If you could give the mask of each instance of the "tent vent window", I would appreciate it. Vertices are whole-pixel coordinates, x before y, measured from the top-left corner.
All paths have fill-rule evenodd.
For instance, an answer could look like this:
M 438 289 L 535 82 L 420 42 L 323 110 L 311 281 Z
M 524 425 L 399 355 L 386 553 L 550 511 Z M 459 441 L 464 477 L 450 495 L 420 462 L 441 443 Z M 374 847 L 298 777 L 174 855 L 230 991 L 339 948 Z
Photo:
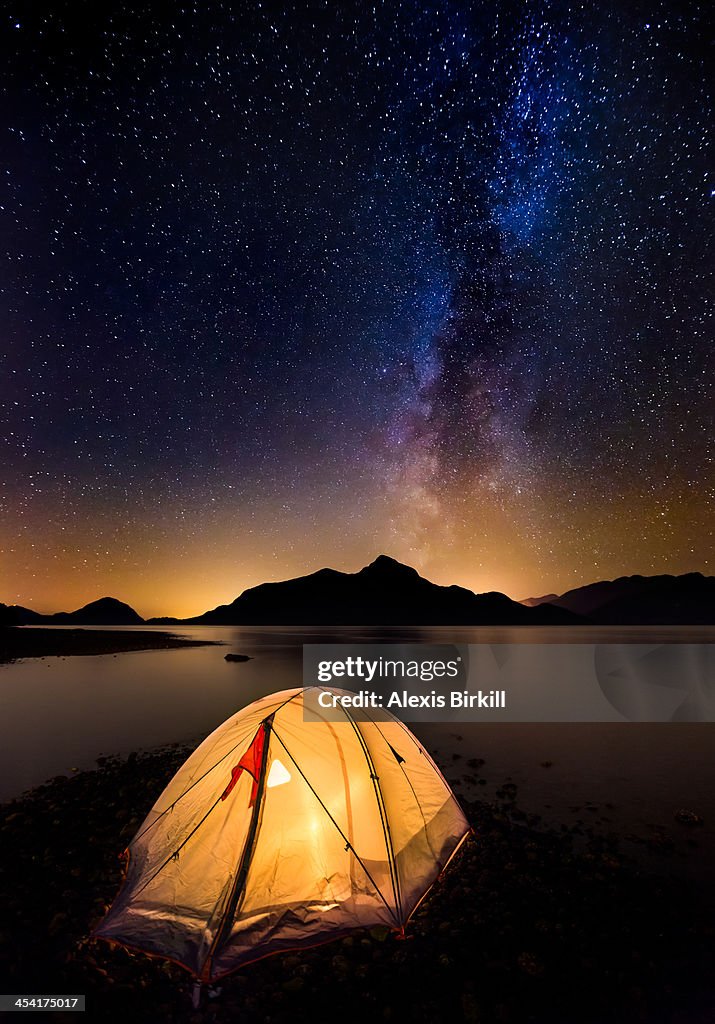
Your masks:
M 267 787 L 272 788 L 277 787 L 289 782 L 291 779 L 291 775 L 279 759 L 275 759 L 272 763 L 267 780 Z

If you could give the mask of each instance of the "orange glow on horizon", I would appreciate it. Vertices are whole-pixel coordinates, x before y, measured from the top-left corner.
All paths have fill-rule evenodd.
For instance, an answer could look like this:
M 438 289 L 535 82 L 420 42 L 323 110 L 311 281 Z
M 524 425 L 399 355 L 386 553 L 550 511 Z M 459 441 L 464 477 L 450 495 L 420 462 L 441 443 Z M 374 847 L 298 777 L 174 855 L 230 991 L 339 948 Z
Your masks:
M 614 525 L 599 523 L 596 509 L 589 524 L 593 539 L 586 546 L 586 558 L 576 550 L 583 545 L 573 532 L 553 544 L 552 556 L 538 559 L 528 543 L 518 543 L 503 530 L 492 529 L 490 544 L 467 537 L 453 537 L 442 553 L 427 544 L 418 548 L 397 539 L 346 538 L 326 533 L 320 537 L 320 554 L 307 542 L 285 540 L 280 550 L 267 543 L 244 545 L 231 530 L 184 549 L 166 538 L 156 542 L 147 537 L 138 538 L 136 548 L 127 547 L 121 560 L 112 554 L 109 544 L 87 546 L 79 532 L 73 540 L 63 534 L 61 548 L 51 531 L 5 548 L 2 557 L 3 586 L 0 599 L 7 604 L 19 604 L 44 613 L 73 610 L 101 597 L 110 596 L 130 604 L 144 618 L 165 615 L 187 618 L 232 601 L 246 589 L 256 585 L 306 575 L 325 566 L 354 573 L 382 552 L 416 568 L 425 577 L 438 585 L 459 585 L 479 593 L 495 590 L 519 600 L 622 575 L 708 571 L 707 554 L 673 549 L 672 534 L 656 522 L 661 534 L 649 538 L 646 549 L 640 525 L 635 516 L 623 516 L 617 523 L 618 544 L 614 542 Z M 704 528 L 696 526 L 703 538 L 708 534 Z
M 85 517 L 63 518 L 51 503 L 33 510 L 34 529 L 27 516 L 18 517 L 0 549 L 1 601 L 44 612 L 69 611 L 106 595 L 131 605 L 144 618 L 165 615 L 187 618 L 232 601 L 249 587 L 308 574 L 325 567 L 353 573 L 383 553 L 416 568 L 421 575 L 439 585 L 459 585 L 479 593 L 496 590 L 518 600 L 631 574 L 711 572 L 710 526 L 696 492 L 683 491 L 666 512 L 646 494 L 635 492 L 604 501 L 569 503 L 569 494 L 520 496 L 518 506 L 495 503 L 490 493 L 465 482 L 444 498 L 437 514 L 399 494 L 393 502 L 383 494 L 351 520 L 334 512 L 328 499 L 314 512 L 266 505 L 246 512 L 227 502 L 212 509 L 210 520 L 200 503 L 176 516 L 169 507 L 150 510 L 133 521 L 108 502 L 88 504 Z

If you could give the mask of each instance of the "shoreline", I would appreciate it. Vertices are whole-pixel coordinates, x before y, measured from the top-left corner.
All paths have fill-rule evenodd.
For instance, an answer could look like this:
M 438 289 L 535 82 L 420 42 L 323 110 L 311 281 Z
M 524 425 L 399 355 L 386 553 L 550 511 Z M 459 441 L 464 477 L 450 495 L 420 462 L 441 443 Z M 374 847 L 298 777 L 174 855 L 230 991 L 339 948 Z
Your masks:
M 9 627 L 0 627 L 0 665 L 33 658 L 89 656 L 104 655 L 150 650 L 162 650 L 208 646 L 220 646 L 222 641 L 194 639 L 172 633 L 127 628 L 122 630 L 75 627 L 60 628 L 30 627 Z

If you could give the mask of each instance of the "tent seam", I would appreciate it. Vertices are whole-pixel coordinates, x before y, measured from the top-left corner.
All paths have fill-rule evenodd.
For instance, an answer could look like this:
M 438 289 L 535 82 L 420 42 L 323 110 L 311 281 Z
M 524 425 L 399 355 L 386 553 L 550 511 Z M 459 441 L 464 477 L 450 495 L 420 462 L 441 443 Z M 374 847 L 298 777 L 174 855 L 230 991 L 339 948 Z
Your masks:
M 398 920 L 402 926 L 402 902 L 396 860 L 389 823 L 387 819 L 387 810 L 376 770 L 375 765 L 364 738 L 360 732 L 355 721 L 345 706 L 341 705 L 347 719 L 350 722 L 364 752 L 372 780 L 384 835 L 389 865 Z
M 414 786 L 405 769 L 404 764 L 397 763 L 411 791 L 423 822 L 423 826 L 426 840 L 430 850 L 436 861 L 438 861 L 437 855 L 430 838 L 428 828 L 428 823 L 421 804 L 417 796 Z M 394 749 L 386 737 L 382 732 L 379 721 L 372 717 L 366 708 L 364 712 L 368 719 L 375 727 L 379 735 L 392 752 L 395 753 Z M 421 756 L 424 756 L 424 752 L 420 744 L 415 744 Z M 401 725 L 403 724 L 392 715 L 394 721 Z

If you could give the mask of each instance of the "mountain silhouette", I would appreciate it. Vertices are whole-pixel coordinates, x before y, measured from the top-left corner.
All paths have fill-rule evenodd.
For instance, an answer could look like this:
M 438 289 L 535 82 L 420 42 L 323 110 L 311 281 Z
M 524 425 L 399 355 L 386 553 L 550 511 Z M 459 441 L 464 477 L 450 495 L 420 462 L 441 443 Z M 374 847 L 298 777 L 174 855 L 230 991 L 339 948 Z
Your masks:
M 575 588 L 561 595 L 550 594 L 517 602 L 498 592 L 478 594 L 460 586 L 439 586 L 420 576 L 417 570 L 383 554 L 354 574 L 326 568 L 301 577 L 252 587 L 231 602 L 186 620 L 168 616 L 143 619 L 132 607 L 112 597 L 102 598 L 73 611 L 45 615 L 18 605 L 0 604 L 0 626 L 49 625 L 110 626 L 169 625 L 383 625 L 387 626 L 476 625 L 715 625 L 715 577 L 694 573 L 682 575 L 628 576 Z
M 72 612 L 60 612 L 48 615 L 44 615 L 23 607 L 0 604 L 0 625 L 96 625 L 100 626 L 133 625 L 144 625 L 144 619 L 133 609 L 129 605 L 111 597 L 106 597 L 92 602 Z
M 263 584 L 246 590 L 230 604 L 220 606 L 199 616 L 182 621 L 192 624 L 228 625 L 376 625 L 393 625 L 570 624 L 581 620 L 572 612 L 547 606 L 531 610 L 499 593 L 476 594 L 459 586 L 439 586 L 420 576 L 416 570 L 385 555 L 380 556 L 354 574 L 326 568 L 305 576 L 280 582 Z M 153 624 L 167 620 L 148 620 Z
M 677 576 L 663 575 L 646 577 L 638 575 L 620 577 L 612 581 L 602 581 L 573 589 L 551 600 L 552 605 L 581 615 L 598 624 L 669 625 L 698 625 L 715 623 L 715 577 L 707 577 L 697 572 Z
M 18 626 L 29 625 L 43 622 L 46 617 L 30 609 L 17 605 L 7 605 L 0 602 L 0 625 L 5 626 Z
M 538 597 L 532 597 L 524 599 L 519 602 L 527 607 L 537 607 L 543 604 L 552 603 L 560 596 L 555 593 L 548 594 Z
M 141 625 L 145 622 L 132 607 L 114 598 L 106 597 L 92 602 L 73 612 L 61 612 L 49 617 L 53 623 L 60 624 L 87 625 Z

